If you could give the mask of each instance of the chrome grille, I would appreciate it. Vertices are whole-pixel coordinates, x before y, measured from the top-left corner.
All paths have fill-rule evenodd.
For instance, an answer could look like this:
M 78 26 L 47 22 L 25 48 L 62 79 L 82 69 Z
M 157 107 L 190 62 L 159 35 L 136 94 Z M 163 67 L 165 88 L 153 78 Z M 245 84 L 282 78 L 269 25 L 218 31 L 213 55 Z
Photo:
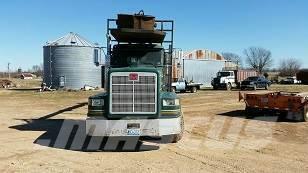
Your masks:
M 138 80 L 134 81 L 130 81 L 128 76 L 132 72 L 115 72 L 111 74 L 111 79 L 112 83 L 110 85 L 111 96 L 110 99 L 110 112 L 113 114 L 151 114 L 156 113 L 157 93 L 157 76 L 155 73 L 141 72 L 137 72 L 138 76 Z

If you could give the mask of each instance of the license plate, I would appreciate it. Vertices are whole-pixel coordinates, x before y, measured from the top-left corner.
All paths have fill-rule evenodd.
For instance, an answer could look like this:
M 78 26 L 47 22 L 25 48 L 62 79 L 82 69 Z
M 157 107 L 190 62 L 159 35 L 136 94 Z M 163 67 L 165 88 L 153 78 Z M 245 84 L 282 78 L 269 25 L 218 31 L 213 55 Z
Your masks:
M 127 129 L 127 135 L 130 136 L 140 136 L 141 132 L 140 134 L 140 129 Z

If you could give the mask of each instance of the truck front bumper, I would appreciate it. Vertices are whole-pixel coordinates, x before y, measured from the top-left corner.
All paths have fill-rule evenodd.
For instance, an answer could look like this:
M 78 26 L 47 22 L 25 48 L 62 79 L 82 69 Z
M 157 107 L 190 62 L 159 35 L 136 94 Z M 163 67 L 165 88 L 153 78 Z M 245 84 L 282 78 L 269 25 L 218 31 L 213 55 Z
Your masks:
M 105 118 L 99 117 L 88 117 L 86 120 L 86 134 L 90 136 L 162 136 L 166 135 L 179 134 L 181 131 L 181 115 L 180 117 L 174 118 L 149 119 L 143 119 L 121 120 L 109 120 Z M 127 131 L 131 130 L 129 129 L 137 129 L 138 133 L 132 134 Z M 133 128 L 130 126 L 134 126 Z

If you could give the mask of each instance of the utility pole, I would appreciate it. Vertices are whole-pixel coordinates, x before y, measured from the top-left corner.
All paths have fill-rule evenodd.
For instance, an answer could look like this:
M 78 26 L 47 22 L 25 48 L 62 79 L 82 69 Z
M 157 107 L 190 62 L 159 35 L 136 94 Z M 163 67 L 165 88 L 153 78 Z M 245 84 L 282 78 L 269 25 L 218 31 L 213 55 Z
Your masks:
M 8 77 L 10 80 L 10 63 L 8 63 Z

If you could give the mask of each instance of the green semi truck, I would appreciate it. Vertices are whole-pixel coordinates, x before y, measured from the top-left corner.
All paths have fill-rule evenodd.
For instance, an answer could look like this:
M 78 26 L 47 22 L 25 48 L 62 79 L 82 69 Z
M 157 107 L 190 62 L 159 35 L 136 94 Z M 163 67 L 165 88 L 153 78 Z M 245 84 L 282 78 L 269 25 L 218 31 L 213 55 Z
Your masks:
M 177 142 L 182 138 L 184 127 L 183 115 L 181 109 L 180 100 L 176 94 L 171 91 L 172 75 L 173 27 L 175 23 L 171 20 L 156 20 L 154 16 L 145 15 L 141 12 L 133 15 L 123 14 L 118 14 L 118 19 L 107 19 L 107 50 L 105 72 L 105 92 L 89 97 L 88 112 L 86 122 L 86 133 L 90 136 L 139 136 L 164 137 L 171 142 Z

